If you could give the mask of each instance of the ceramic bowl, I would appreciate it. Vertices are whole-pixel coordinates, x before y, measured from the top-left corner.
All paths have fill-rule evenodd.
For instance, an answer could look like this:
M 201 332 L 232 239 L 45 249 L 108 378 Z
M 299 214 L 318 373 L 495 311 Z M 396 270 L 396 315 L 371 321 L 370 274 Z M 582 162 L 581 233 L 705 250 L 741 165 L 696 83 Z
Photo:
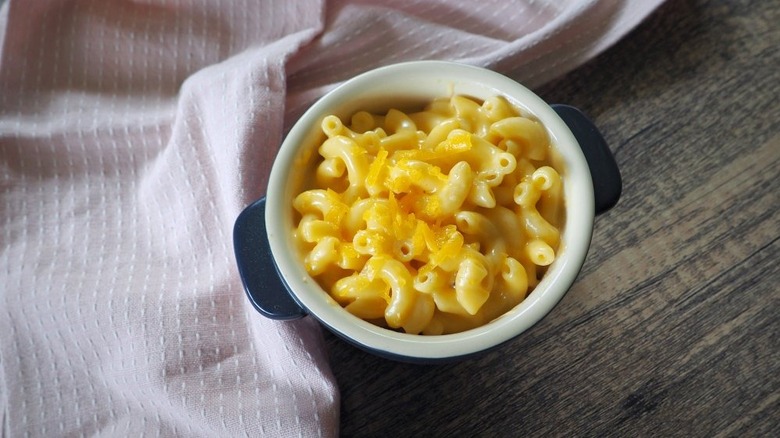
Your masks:
M 248 297 L 258 312 L 266 317 L 283 320 L 311 316 L 332 332 L 358 347 L 383 357 L 414 362 L 439 362 L 465 358 L 494 348 L 520 335 L 548 314 L 572 286 L 582 266 L 589 248 L 595 215 L 607 210 L 616 204 L 621 192 L 620 174 L 608 147 L 594 125 L 578 110 L 569 106 L 548 104 L 530 90 L 511 79 L 488 69 L 448 62 L 420 61 L 391 65 L 367 72 L 347 81 L 320 99 L 303 114 L 287 135 L 273 164 L 266 196 L 247 207 L 237 218 L 234 228 L 234 246 L 239 271 Z M 302 190 L 304 179 L 314 171 L 316 151 L 322 139 L 318 128 L 325 115 L 334 114 L 346 119 L 359 109 L 384 112 L 391 108 L 421 107 L 435 98 L 448 97 L 454 94 L 466 95 L 482 100 L 495 95 L 504 96 L 523 113 L 533 116 L 546 127 L 552 144 L 562 158 L 566 217 L 556 258 L 539 284 L 520 304 L 496 319 L 480 327 L 459 333 L 434 336 L 406 334 L 377 326 L 353 316 L 336 303 L 307 273 L 291 238 L 294 225 L 292 203 L 294 196 Z

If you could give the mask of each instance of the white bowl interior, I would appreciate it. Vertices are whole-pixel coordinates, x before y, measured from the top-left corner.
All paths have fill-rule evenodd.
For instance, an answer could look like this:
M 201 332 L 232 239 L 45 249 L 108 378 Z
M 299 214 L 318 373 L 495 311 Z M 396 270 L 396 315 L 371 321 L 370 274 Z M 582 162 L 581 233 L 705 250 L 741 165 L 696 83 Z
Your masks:
M 388 66 L 362 74 L 345 83 L 319 100 L 300 118 L 284 140 L 273 166 L 269 181 L 266 205 L 266 222 L 270 246 L 277 266 L 286 283 L 294 291 L 296 300 L 311 314 L 336 333 L 370 349 L 394 356 L 424 359 L 441 359 L 467 355 L 496 346 L 520 334 L 544 317 L 564 295 L 573 283 L 584 261 L 590 242 L 594 216 L 594 199 L 590 173 L 582 151 L 569 129 L 551 107 L 532 92 L 509 78 L 489 70 L 466 65 L 437 61 L 419 61 Z M 496 95 L 503 95 L 524 114 L 536 118 L 547 128 L 552 144 L 562 158 L 566 219 L 561 236 L 561 244 L 555 260 L 542 280 L 527 298 L 510 311 L 486 325 L 460 333 L 435 336 L 411 335 L 382 328 L 351 315 L 337 303 L 308 275 L 292 242 L 293 219 L 292 198 L 304 188 L 304 179 L 313 172 L 317 148 L 324 137 L 319 132 L 320 121 L 330 113 L 345 118 L 360 110 L 384 112 L 390 108 L 418 109 L 435 98 L 448 97 L 454 94 L 465 95 L 483 100 Z

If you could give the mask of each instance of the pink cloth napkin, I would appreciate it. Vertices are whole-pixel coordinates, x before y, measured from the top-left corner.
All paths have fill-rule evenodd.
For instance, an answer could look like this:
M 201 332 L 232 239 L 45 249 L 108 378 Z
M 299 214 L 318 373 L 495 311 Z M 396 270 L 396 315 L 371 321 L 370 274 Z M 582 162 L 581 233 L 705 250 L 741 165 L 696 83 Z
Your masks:
M 339 432 L 339 393 L 324 351 L 320 328 L 314 321 L 274 322 L 259 316 L 246 301 L 234 262 L 231 239 L 233 221 L 244 206 L 264 193 L 268 170 L 286 129 L 312 101 L 342 81 L 371 68 L 404 60 L 445 59 L 491 67 L 534 87 L 568 71 L 606 49 L 651 12 L 663 0 L 388 1 L 120 0 L 6 0 L 0 15 L 0 371 L 0 414 L 3 436 L 128 435 L 151 434 L 197 436 L 267 435 L 332 436 Z

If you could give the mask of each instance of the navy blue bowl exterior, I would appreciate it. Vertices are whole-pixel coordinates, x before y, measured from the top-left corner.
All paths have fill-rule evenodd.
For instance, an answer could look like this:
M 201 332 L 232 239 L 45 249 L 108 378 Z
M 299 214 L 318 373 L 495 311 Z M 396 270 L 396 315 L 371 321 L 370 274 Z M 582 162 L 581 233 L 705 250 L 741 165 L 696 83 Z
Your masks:
M 283 280 L 279 273 L 270 249 L 265 222 L 265 197 L 244 209 L 235 222 L 233 235 L 235 255 L 240 275 L 248 298 L 258 312 L 271 319 L 284 320 L 297 319 L 307 315 L 307 310 L 295 299 L 295 294 Z M 565 105 L 556 104 L 551 106 L 565 122 L 574 135 L 584 153 L 593 181 L 596 214 L 604 213 L 616 205 L 622 192 L 622 181 L 616 162 L 604 138 L 589 118 L 576 108 Z M 332 332 L 350 344 L 365 351 L 384 358 L 402 362 L 417 364 L 439 364 L 455 362 L 469 359 L 499 348 L 507 342 L 468 355 L 440 358 L 423 358 L 400 355 L 361 344 L 350 338 L 345 336 L 314 315 L 311 315 Z
M 270 249 L 265 222 L 265 198 L 262 198 L 244 209 L 235 222 L 233 232 L 234 250 L 240 276 L 247 296 L 257 311 L 268 318 L 280 320 L 298 319 L 306 315 L 306 310 L 295 300 L 294 295 L 282 280 L 275 263 Z
M 504 345 L 512 341 L 514 338 L 508 340 L 488 348 L 464 355 L 441 357 L 443 358 L 426 358 L 402 355 L 364 345 L 348 337 L 343 335 L 318 319 L 319 322 L 324 325 L 333 333 L 343 340 L 355 347 L 372 354 L 383 358 L 399 362 L 418 365 L 440 365 L 459 362 L 480 357 L 486 353 L 500 349 Z
M 578 109 L 569 105 L 555 104 L 551 106 L 567 125 L 577 140 L 585 156 L 593 182 L 595 205 L 595 214 L 602 214 L 616 205 L 622 192 L 622 179 L 615 159 L 602 135 L 592 121 Z

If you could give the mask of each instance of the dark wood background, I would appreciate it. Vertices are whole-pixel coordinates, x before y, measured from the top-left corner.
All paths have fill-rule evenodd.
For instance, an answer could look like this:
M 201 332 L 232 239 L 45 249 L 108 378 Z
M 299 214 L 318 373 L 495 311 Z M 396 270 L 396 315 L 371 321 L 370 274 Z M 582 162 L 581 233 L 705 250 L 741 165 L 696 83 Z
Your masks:
M 589 258 L 575 286 L 547 318 L 500 350 L 461 363 L 431 366 L 408 365 L 376 358 L 326 334 L 333 369 L 342 392 L 341 431 L 344 436 L 778 436 L 780 425 L 780 96 L 780 0 L 734 1 L 670 0 L 633 32 L 594 61 L 536 91 L 550 103 L 569 103 L 584 110 L 600 126 L 622 170 L 625 191 L 617 207 L 597 219 Z

